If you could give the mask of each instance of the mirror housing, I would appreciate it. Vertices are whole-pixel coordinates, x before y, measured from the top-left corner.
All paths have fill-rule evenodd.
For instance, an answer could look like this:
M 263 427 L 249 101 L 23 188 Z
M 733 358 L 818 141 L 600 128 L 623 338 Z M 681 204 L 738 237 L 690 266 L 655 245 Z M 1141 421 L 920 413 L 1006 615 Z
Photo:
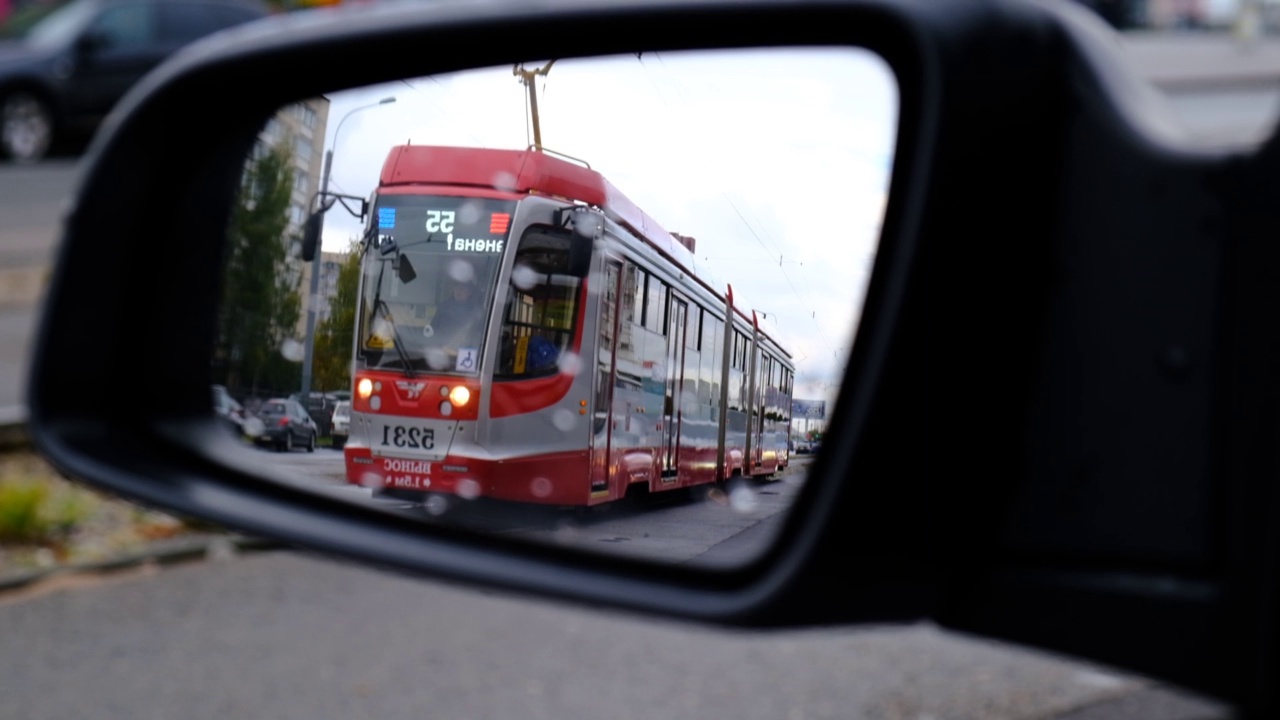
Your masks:
M 401 253 L 398 253 L 393 261 L 397 277 L 402 284 L 408 284 L 418 276 L 410 261 L 408 256 Z
M 319 246 L 323 222 L 323 211 L 315 211 L 309 215 L 304 225 L 301 247 L 299 255 L 304 262 L 313 262 Z
M 1244 338 L 1273 334 L 1278 287 L 1262 269 L 1280 266 L 1273 243 L 1276 146 L 1255 157 L 1207 158 L 1180 148 L 1160 105 L 1128 69 L 1108 28 L 1067 3 L 712 0 L 624 4 L 606 0 L 365 6 L 253 23 L 189 45 L 130 91 L 95 138 L 64 231 L 30 366 L 29 431 L 38 448 L 61 472 L 127 497 L 296 545 L 385 567 L 583 603 L 739 626 L 920 621 L 1085 656 L 1247 704 L 1264 716 L 1276 707 L 1275 612 L 1274 452 L 1260 418 L 1271 418 L 1280 351 Z M 670 567 L 428 526 L 264 478 L 223 451 L 209 407 L 207 365 L 211 350 L 227 221 L 246 157 L 265 120 L 283 103 L 357 85 L 546 57 L 779 45 L 857 46 L 878 52 L 894 69 L 901 99 L 898 143 L 875 268 L 821 457 L 770 550 L 752 564 L 727 572 Z M 137 373 L 137 349 L 153 346 L 156 326 L 171 332 L 164 362 L 148 367 L 153 391 L 122 407 L 99 392 L 67 392 L 68 376 L 84 387 L 106 388 Z M 185 120 L 184 132 L 203 141 L 172 153 L 172 118 L 225 93 L 236 87 L 235 104 Z M 167 271 L 157 275 L 138 259 L 165 247 Z M 1254 216 L 1222 223 L 1221 208 L 1257 208 Z M 956 468 L 983 468 L 970 482 L 955 483 Z M 940 362 L 938 348 L 979 347 Z M 981 245 L 956 242 L 956 235 L 981 230 Z M 1210 369 L 1178 361 L 1185 346 Z
M 219 451 L 202 430 L 212 420 L 204 379 L 212 352 L 221 277 L 208 269 L 221 266 L 227 247 L 225 229 L 243 180 L 243 163 L 270 117 L 284 104 L 350 87 L 546 56 L 591 56 L 629 51 L 633 31 L 652 40 L 652 51 L 791 45 L 852 47 L 880 54 L 896 74 L 903 105 L 895 157 L 908 166 L 915 155 L 922 77 L 916 11 L 875 3 L 838 3 L 800 14 L 789 0 L 680 2 L 625 7 L 605 0 L 551 6 L 385 5 L 279 17 L 241 26 L 189 45 L 132 89 L 109 118 L 85 158 L 86 170 L 65 232 L 36 347 L 29 406 L 33 439 L 60 469 L 113 491 L 188 516 L 202 517 L 232 528 L 389 567 L 590 602 L 739 624 L 770 624 L 822 621 L 800 607 L 786 620 L 773 603 L 782 596 L 761 591 L 792 574 L 817 541 L 841 485 L 816 481 L 794 502 L 775 544 L 753 564 L 730 570 L 703 570 L 621 558 L 432 526 L 294 487 L 263 482 L 261 468 L 246 468 Z M 86 394 L 70 394 L 58 389 L 71 357 L 102 356 L 102 347 L 140 347 L 151 341 L 127 308 L 160 306 L 153 321 L 181 330 L 166 361 L 152 376 L 167 391 L 145 394 L 122 415 Z M 195 101 L 226 94 L 229 87 L 239 88 L 223 113 L 198 119 L 187 129 L 208 139 L 181 156 L 166 150 L 172 116 Z M 134 260 L 168 236 L 172 227 L 188 228 L 163 277 L 145 272 Z M 105 386 L 136 371 L 125 353 L 112 353 L 79 377 Z M 886 351 L 881 341 L 868 341 L 853 352 L 848 387 L 869 385 L 877 371 L 866 359 Z M 589 265 L 595 221 L 578 223 L 577 266 Z M 86 333 L 81 328 L 86 295 L 94 297 L 99 319 Z M 201 492 L 182 492 L 167 476 L 186 472 Z M 838 453 L 821 457 L 813 466 L 817 475 L 842 462 Z M 897 221 L 899 189 L 884 220 L 891 236 Z M 424 54 L 420 48 L 460 43 L 460 52 Z M 508 33 L 515 41 L 493 46 L 495 32 Z M 918 602 L 894 610 L 918 617 Z M 379 60 L 389 52 L 404 60 L 390 65 Z M 314 258 L 321 242 L 316 238 L 304 250 Z M 109 457 L 94 448 L 108 436 Z M 563 37 L 582 38 L 566 53 Z M 101 240 L 106 226 L 112 227 L 110 248 Z M 892 320 L 882 313 L 862 328 Z M 377 244 L 382 255 L 395 251 L 390 243 Z M 143 208 L 165 207 L 161 218 Z M 877 304 L 875 282 L 867 303 Z M 832 429 L 850 421 L 833 418 Z

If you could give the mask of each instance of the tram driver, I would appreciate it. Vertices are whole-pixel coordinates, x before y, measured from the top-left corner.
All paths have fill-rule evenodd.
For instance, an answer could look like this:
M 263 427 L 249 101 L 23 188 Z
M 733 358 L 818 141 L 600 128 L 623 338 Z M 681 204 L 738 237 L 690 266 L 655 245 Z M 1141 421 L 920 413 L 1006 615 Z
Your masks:
M 432 344 L 454 354 L 461 348 L 479 348 L 484 327 L 484 311 L 486 304 L 484 298 L 476 287 L 474 270 L 467 263 L 467 271 L 451 271 L 448 278 L 449 294 L 438 304 L 430 325 Z

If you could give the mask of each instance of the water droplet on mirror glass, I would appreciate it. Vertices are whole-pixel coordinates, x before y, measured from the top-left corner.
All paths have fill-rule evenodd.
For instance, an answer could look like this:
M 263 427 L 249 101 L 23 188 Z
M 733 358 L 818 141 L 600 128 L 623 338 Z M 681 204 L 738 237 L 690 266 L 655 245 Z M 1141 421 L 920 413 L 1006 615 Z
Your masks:
M 251 437 L 257 437 L 263 433 L 265 429 L 265 426 L 262 420 L 256 417 L 249 417 L 244 424 L 244 430 L 245 434 Z
M 463 225 L 472 225 L 479 221 L 481 215 L 482 209 L 479 203 L 474 200 L 468 200 L 459 208 L 458 215 L 458 224 Z
M 434 370 L 447 370 L 449 365 L 448 358 L 448 354 L 443 350 L 436 348 L 426 350 L 425 357 L 426 361 L 429 367 Z
M 304 359 L 305 353 L 305 348 L 301 343 L 294 339 L 288 338 L 281 343 L 280 352 L 285 359 L 294 362 L 300 362 Z
M 582 363 L 580 356 L 574 353 L 566 351 L 562 353 L 557 362 L 560 372 L 566 375 L 575 376 L 581 371 Z
M 554 488 L 552 482 L 546 478 L 540 477 L 535 479 L 531 482 L 530 491 L 535 497 L 541 498 L 545 498 L 550 496 Z
M 514 267 L 512 272 L 511 281 L 513 285 L 522 290 L 531 290 L 539 284 L 540 277 L 536 270 L 524 264 L 521 264 Z
M 516 177 L 510 173 L 501 171 L 494 174 L 493 183 L 495 187 L 500 190 L 514 190 L 516 187 Z
M 568 432 L 572 430 L 577 422 L 577 416 L 572 412 L 563 408 L 556 411 L 553 416 L 552 423 L 558 429 L 564 432 Z
M 470 478 L 466 478 L 458 481 L 456 492 L 461 498 L 470 500 L 477 498 L 481 495 L 481 488 L 480 483 Z
M 750 512 L 754 510 L 758 507 L 758 499 L 755 491 L 744 483 L 739 483 L 729 489 L 729 504 L 735 510 L 741 512 Z
M 474 282 L 475 278 L 475 269 L 469 262 L 459 259 L 454 259 L 448 265 L 447 272 L 450 278 L 457 282 Z
M 428 498 L 424 504 L 424 508 L 427 513 L 434 516 L 442 515 L 448 511 L 449 507 L 449 503 L 446 498 L 438 495 L 433 495 Z

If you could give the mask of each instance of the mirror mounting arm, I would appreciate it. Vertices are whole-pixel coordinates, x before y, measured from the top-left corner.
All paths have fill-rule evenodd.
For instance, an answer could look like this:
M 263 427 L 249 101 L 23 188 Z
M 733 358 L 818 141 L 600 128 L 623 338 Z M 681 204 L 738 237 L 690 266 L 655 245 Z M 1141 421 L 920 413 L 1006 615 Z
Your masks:
M 309 216 L 304 227 L 300 256 L 304 262 L 312 262 L 319 247 L 323 219 L 324 215 L 336 203 L 341 202 L 343 207 L 354 217 L 363 222 L 368 214 L 368 200 L 357 196 L 320 191 L 313 197 L 313 204 L 319 201 L 320 207 Z M 345 203 L 347 199 L 360 202 L 360 209 L 358 213 Z
M 354 217 L 362 221 L 366 218 L 368 210 L 368 203 L 367 199 L 357 196 L 321 191 L 315 195 L 317 200 L 324 203 L 318 212 L 323 213 L 332 208 L 335 203 L 341 202 L 342 206 Z M 360 202 L 360 208 L 359 212 L 353 210 L 350 206 L 345 203 L 346 199 Z

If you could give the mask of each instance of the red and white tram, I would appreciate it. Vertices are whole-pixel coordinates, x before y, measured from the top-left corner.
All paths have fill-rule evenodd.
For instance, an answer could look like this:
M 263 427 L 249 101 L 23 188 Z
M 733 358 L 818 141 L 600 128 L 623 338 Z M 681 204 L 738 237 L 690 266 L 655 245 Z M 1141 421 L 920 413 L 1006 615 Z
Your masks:
M 669 234 L 594 170 L 543 152 L 407 145 L 391 149 L 373 196 L 366 237 L 355 334 L 352 414 L 345 458 L 348 481 L 388 493 L 434 493 L 561 505 L 593 505 L 622 498 L 636 485 L 655 492 L 744 476 L 767 476 L 786 468 L 794 367 L 787 352 L 759 326 L 754 314 L 734 306 L 731 287 L 722 292 L 697 273 L 692 239 Z

